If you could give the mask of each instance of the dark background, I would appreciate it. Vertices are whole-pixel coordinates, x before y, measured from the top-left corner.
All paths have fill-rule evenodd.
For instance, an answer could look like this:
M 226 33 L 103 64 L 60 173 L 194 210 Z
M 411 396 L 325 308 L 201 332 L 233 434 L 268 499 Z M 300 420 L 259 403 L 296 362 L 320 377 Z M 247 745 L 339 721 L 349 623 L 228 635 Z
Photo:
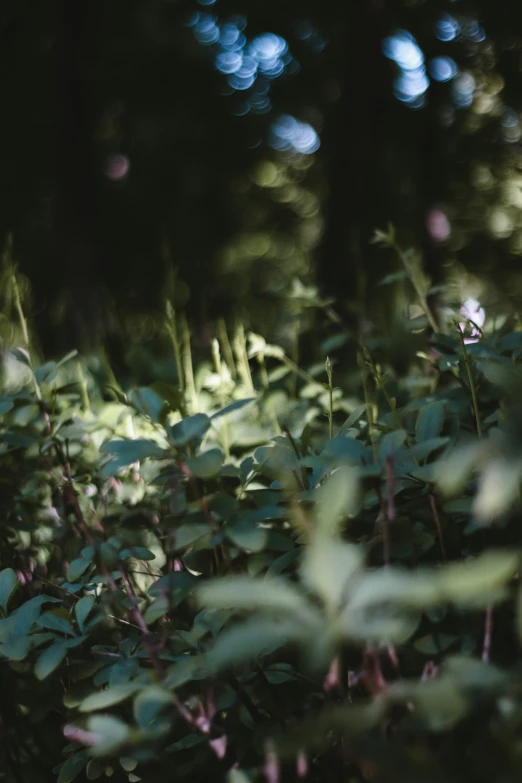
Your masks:
M 27 280 L 24 306 L 43 348 L 50 353 L 118 337 L 141 339 L 155 332 L 167 299 L 186 312 L 202 340 L 216 317 L 243 318 L 250 327 L 268 334 L 284 324 L 295 280 L 317 285 L 320 296 L 335 296 L 338 310 L 350 325 L 356 318 L 379 310 L 382 294 L 375 281 L 396 268 L 392 254 L 369 244 L 374 229 L 393 221 L 401 244 L 420 248 L 427 273 L 438 283 L 455 264 L 490 280 L 515 301 L 519 293 L 522 244 L 522 148 L 520 143 L 522 8 L 517 0 L 418 0 L 284 0 L 200 0 L 89 0 L 5 0 L 0 11 L 0 245 L 12 237 L 12 257 Z

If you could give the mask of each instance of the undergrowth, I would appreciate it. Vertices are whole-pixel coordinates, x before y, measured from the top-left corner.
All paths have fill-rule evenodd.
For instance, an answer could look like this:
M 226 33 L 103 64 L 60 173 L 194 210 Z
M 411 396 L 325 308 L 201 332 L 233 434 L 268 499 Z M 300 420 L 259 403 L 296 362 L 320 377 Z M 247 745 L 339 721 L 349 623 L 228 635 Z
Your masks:
M 403 378 L 375 358 L 375 343 L 360 343 L 355 392 L 338 389 L 335 357 L 343 347 L 331 342 L 332 357 L 304 370 L 280 348 L 239 330 L 231 342 L 222 332 L 205 364 L 193 368 L 188 330 L 169 312 L 173 352 L 179 381 L 123 390 L 115 382 L 98 384 L 89 364 L 74 355 L 36 367 L 26 348 L 13 349 L 6 358 L 0 409 L 0 679 L 1 778 L 9 782 L 111 778 L 115 781 L 226 780 L 236 783 L 259 780 L 434 781 L 519 781 L 522 773 L 522 704 L 520 567 L 521 389 L 522 333 L 509 318 L 497 329 L 476 302 L 446 315 L 443 327 L 429 310 L 423 282 L 408 257 L 402 259 L 424 314 L 422 345 Z

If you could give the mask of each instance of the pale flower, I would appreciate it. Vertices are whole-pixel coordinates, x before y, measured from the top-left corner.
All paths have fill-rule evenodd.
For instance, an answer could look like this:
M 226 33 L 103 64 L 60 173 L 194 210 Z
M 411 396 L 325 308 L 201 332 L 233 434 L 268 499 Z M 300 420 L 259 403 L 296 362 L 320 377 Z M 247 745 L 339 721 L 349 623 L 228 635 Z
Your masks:
M 476 299 L 468 299 L 463 305 L 460 310 L 460 315 L 464 317 L 465 322 L 459 324 L 460 329 L 464 333 L 467 327 L 471 328 L 470 334 L 463 339 L 466 344 L 477 342 L 481 336 L 486 317 L 484 309 Z

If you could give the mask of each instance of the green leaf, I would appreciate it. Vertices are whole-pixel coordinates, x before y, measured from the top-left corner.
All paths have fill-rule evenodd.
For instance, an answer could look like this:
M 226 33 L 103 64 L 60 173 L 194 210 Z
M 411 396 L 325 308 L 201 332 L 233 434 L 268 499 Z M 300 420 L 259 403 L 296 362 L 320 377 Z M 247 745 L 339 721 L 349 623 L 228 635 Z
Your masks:
M 154 597 L 166 596 L 170 599 L 172 606 L 175 606 L 188 595 L 189 595 L 199 582 L 195 576 L 185 571 L 181 571 L 175 572 L 173 571 L 161 577 L 149 587 L 148 594 Z
M 131 697 L 140 689 L 141 685 L 136 683 L 132 684 L 126 684 L 116 685 L 101 691 L 92 694 L 85 699 L 79 707 L 79 712 L 91 712 L 97 710 L 103 710 L 120 703 Z
M 194 733 L 188 735 L 177 741 L 173 743 L 166 748 L 166 753 L 174 753 L 178 752 L 182 750 L 186 750 L 201 744 L 206 741 L 204 736 L 199 733 Z
M 168 597 L 164 596 L 159 596 L 148 606 L 144 614 L 144 620 L 147 625 L 151 625 L 159 619 L 166 616 L 169 611 L 173 608 L 169 601 Z
M 157 686 L 151 686 L 142 690 L 135 699 L 133 709 L 135 719 L 140 728 L 145 729 L 149 727 L 156 719 L 165 706 L 172 703 L 172 696 L 170 692 L 164 688 Z
M 272 652 L 288 643 L 304 643 L 311 638 L 311 630 L 309 625 L 305 625 L 296 618 L 289 617 L 269 619 L 255 617 L 248 621 L 225 630 L 218 637 L 214 644 L 207 652 L 205 660 L 209 670 L 215 673 L 224 670 L 252 661 Z
M 176 529 L 174 538 L 175 540 L 175 548 L 178 550 L 184 549 L 196 541 L 209 533 L 209 527 L 207 523 L 199 523 L 196 522 L 183 525 Z
M 344 423 L 341 428 L 340 433 L 346 432 L 346 430 L 350 429 L 363 415 L 366 411 L 366 404 L 362 404 L 354 409 Z
M 522 478 L 522 460 L 508 459 L 504 457 L 499 457 L 491 460 L 486 466 L 479 479 L 478 491 L 473 502 L 472 511 L 478 524 L 489 524 L 510 510 L 517 499 Z
M 450 439 L 449 437 L 437 437 L 425 440 L 415 444 L 408 450 L 407 454 L 410 458 L 414 458 L 418 460 L 422 460 L 426 458 L 435 451 L 447 445 Z
M 98 742 L 91 749 L 91 753 L 98 756 L 109 755 L 116 752 L 119 748 L 125 744 L 128 738 L 129 730 L 126 724 L 122 721 L 112 716 L 106 715 L 96 715 L 89 718 L 87 725 L 88 730 L 98 736 Z
M 86 776 L 88 780 L 96 780 L 105 774 L 105 764 L 97 758 L 92 758 L 88 763 L 85 772 Z
M 225 534 L 236 546 L 243 550 L 254 552 L 260 552 L 266 547 L 268 536 L 267 530 L 263 528 L 258 527 L 254 524 L 250 524 L 240 520 L 225 526 Z
M 476 441 L 456 447 L 451 452 L 436 463 L 435 480 L 442 492 L 448 496 L 455 495 L 463 489 L 466 482 L 474 470 L 480 469 L 487 456 L 487 451 L 492 447 L 484 441 Z
M 160 459 L 166 459 L 170 456 L 168 450 L 161 448 L 156 442 L 146 439 L 137 439 L 133 440 L 114 440 L 104 443 L 100 448 L 100 452 L 116 455 L 119 459 L 119 464 L 122 466 L 129 465 L 147 458 Z
M 43 604 L 48 602 L 53 603 L 60 603 L 60 599 L 53 597 L 40 595 L 28 600 L 14 611 L 13 611 L 9 619 L 11 623 L 10 627 L 12 635 L 17 636 L 21 636 L 29 633 L 40 614 L 41 608 Z
M 424 654 L 429 655 L 436 655 L 445 650 L 458 640 L 457 636 L 446 634 L 439 634 L 435 635 L 427 635 L 415 641 L 414 645 L 415 649 Z
M 14 405 L 13 399 L 5 398 L 0 400 L 0 415 L 3 415 L 9 412 L 9 411 L 13 409 Z
M 83 632 L 84 623 L 86 619 L 93 607 L 95 602 L 95 595 L 86 595 L 77 602 L 75 606 L 75 613 L 77 621 L 81 631 Z
M 54 612 L 49 611 L 42 614 L 38 620 L 38 624 L 43 627 L 51 630 L 67 634 L 71 636 L 76 635 L 67 615 L 66 610 L 59 609 Z M 62 612 L 65 614 L 57 614 Z
M 290 565 L 298 559 L 301 554 L 301 548 L 299 547 L 286 552 L 274 560 L 266 571 L 265 578 L 268 578 L 277 576 L 281 573 Z
M 169 689 L 176 689 L 188 682 L 195 680 L 200 680 L 206 677 L 206 672 L 203 666 L 203 662 L 200 656 L 187 655 L 168 668 L 165 684 Z
M 416 424 L 416 436 L 419 443 L 433 438 L 437 438 L 440 434 L 444 425 L 445 413 L 444 405 L 438 401 L 434 401 L 422 408 L 418 416 Z
M 366 451 L 365 445 L 359 440 L 343 435 L 339 435 L 330 440 L 324 450 L 323 455 L 327 457 L 336 458 L 336 460 L 344 462 L 350 465 L 360 465 Z
M 303 579 L 312 591 L 319 595 L 331 611 L 337 608 L 343 603 L 348 581 L 358 574 L 364 562 L 364 552 L 362 548 L 337 539 L 318 534 L 313 536 L 310 544 L 305 550 L 302 572 Z
M 9 354 L 15 358 L 19 362 L 28 367 L 30 367 L 31 362 L 30 361 L 30 356 L 28 352 L 24 349 L 14 348 L 9 351 Z
M 238 611 L 246 611 L 255 610 L 267 612 L 285 613 L 300 618 L 304 622 L 309 623 L 315 619 L 315 612 L 303 596 L 291 583 L 281 579 L 257 579 L 244 576 L 224 576 L 207 584 L 199 589 L 197 593 L 200 603 L 208 608 L 231 609 Z
M 386 458 L 394 455 L 403 445 L 407 436 L 405 430 L 400 429 L 388 433 L 381 437 L 378 446 L 379 459 L 382 464 Z
M 138 764 L 137 760 L 131 757 L 120 757 L 119 762 L 123 769 L 128 772 L 132 772 L 136 768 Z
M 29 653 L 31 647 L 32 639 L 30 636 L 21 636 L 14 639 L 10 639 L 0 646 L 0 654 L 6 658 L 15 661 L 20 661 L 25 660 Z
M 289 482 L 292 487 L 296 484 L 295 474 L 300 475 L 300 465 L 290 444 L 281 438 L 279 441 L 274 441 L 273 445 L 269 446 L 263 446 L 255 450 L 254 457 L 258 464 L 258 471 L 263 475 L 275 480 L 279 480 L 283 482 Z
M 240 400 L 235 401 L 229 404 L 211 416 L 211 421 L 221 417 L 240 409 L 247 405 L 256 401 L 255 397 L 247 398 Z
M 353 585 L 348 599 L 346 611 L 364 610 L 369 612 L 380 606 L 393 605 L 404 608 L 421 609 L 442 602 L 438 579 L 438 573 L 435 569 L 411 572 L 397 566 L 367 572 Z
M 73 582 L 77 581 L 87 570 L 92 564 L 92 560 L 88 558 L 81 557 L 74 560 L 70 563 L 67 569 L 66 574 L 68 581 Z
M 164 403 L 163 397 L 151 388 L 147 387 L 140 387 L 129 394 L 129 402 L 142 414 L 151 418 L 154 423 L 161 423 L 163 418 L 163 414 L 166 407 Z
M 498 550 L 487 551 L 474 559 L 464 562 L 447 564 L 439 570 L 439 589 L 444 600 L 458 604 L 469 604 L 487 607 L 499 597 L 499 593 L 515 575 L 520 565 L 520 556 L 518 551 Z
M 87 763 L 87 758 L 85 752 L 81 751 L 65 761 L 61 767 L 57 782 L 58 783 L 71 783 L 80 773 L 85 767 Z
M 183 419 L 170 428 L 170 441 L 174 446 L 181 447 L 189 445 L 201 440 L 209 429 L 211 422 L 209 417 L 201 412 L 194 415 Z
M 359 481 L 357 467 L 340 466 L 315 493 L 317 500 L 316 509 L 317 529 L 327 535 L 335 535 L 347 518 L 353 516 L 357 513 L 360 504 Z
M 184 407 L 184 399 L 183 394 L 179 387 L 167 383 L 162 381 L 158 381 L 153 383 L 150 388 L 160 397 L 167 402 L 171 410 L 178 411 L 182 411 Z
M 58 668 L 66 656 L 68 651 L 67 645 L 62 641 L 57 641 L 45 650 L 38 658 L 35 665 L 35 675 L 39 680 L 43 680 Z
M 206 479 L 210 479 L 218 474 L 224 461 L 224 456 L 222 450 L 215 448 L 200 454 L 196 457 L 187 459 L 186 464 L 191 474 L 197 478 Z
M 18 579 L 14 570 L 10 568 L 5 568 L 0 573 L 0 605 L 6 614 L 7 612 L 8 604 L 19 584 Z
M 392 702 L 401 701 L 405 704 L 411 703 L 414 707 L 416 717 L 423 722 L 426 728 L 432 731 L 447 731 L 463 718 L 468 710 L 468 702 L 464 694 L 452 677 L 441 676 L 421 683 L 415 683 L 404 681 L 392 684 L 388 692 L 388 697 Z
M 130 547 L 122 550 L 119 554 L 119 558 L 122 560 L 125 560 L 129 558 L 133 558 L 138 560 L 149 561 L 156 559 L 156 555 L 148 549 L 140 546 Z

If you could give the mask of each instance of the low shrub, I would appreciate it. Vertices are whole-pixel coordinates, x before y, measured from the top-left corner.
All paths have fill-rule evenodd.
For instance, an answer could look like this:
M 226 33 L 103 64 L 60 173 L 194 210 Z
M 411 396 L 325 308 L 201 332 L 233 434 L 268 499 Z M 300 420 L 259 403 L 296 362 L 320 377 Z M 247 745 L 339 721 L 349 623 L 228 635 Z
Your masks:
M 360 347 L 357 395 L 336 388 L 335 361 L 301 370 L 280 350 L 255 335 L 236 341 L 234 356 L 214 341 L 212 362 L 194 371 L 186 355 L 181 388 L 161 382 L 124 393 L 118 386 L 97 386 L 87 365 L 73 356 L 35 368 L 27 351 L 14 349 L 8 357 L 0 406 L 0 713 L 4 781 L 141 780 L 227 780 L 237 783 L 257 780 L 486 781 L 518 781 L 522 772 L 522 715 L 519 486 L 522 470 L 520 397 L 522 336 L 508 320 L 496 331 L 470 306 L 445 333 L 433 332 L 403 378 L 375 362 L 373 348 Z

